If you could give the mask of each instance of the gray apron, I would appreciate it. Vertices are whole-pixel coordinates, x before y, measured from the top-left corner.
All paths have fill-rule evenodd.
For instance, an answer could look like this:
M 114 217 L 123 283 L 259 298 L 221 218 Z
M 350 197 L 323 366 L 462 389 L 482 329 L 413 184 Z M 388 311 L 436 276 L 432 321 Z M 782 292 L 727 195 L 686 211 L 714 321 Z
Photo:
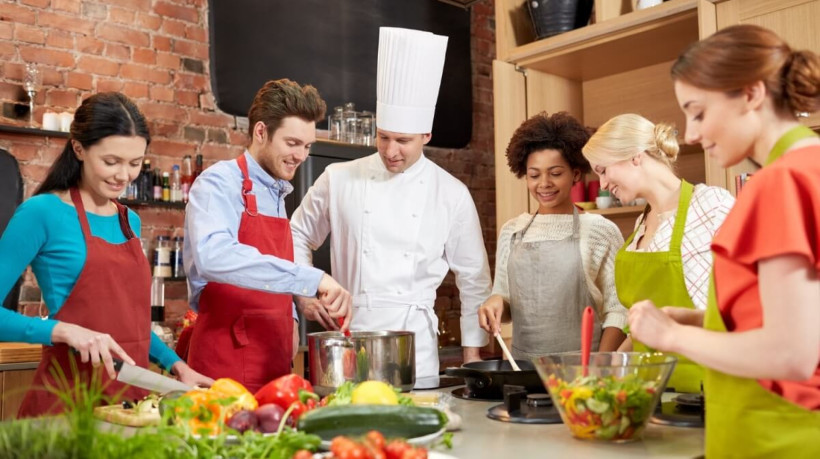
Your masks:
M 581 320 L 584 308 L 594 303 L 586 283 L 580 249 L 580 220 L 577 210 L 573 208 L 573 226 L 572 235 L 562 240 L 523 243 L 524 235 L 534 220 L 536 213 L 523 229 L 513 234 L 508 262 L 508 277 L 513 328 L 512 355 L 517 359 L 530 359 L 546 354 L 581 350 Z M 597 351 L 601 333 L 600 316 L 595 315 L 592 349 Z

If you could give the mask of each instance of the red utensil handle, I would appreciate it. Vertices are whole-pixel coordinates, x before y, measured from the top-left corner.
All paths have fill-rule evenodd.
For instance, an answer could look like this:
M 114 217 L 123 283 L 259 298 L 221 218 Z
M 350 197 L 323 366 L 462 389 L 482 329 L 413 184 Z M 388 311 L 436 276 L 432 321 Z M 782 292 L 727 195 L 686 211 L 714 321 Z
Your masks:
M 590 356 L 592 340 L 594 316 L 594 310 L 589 306 L 587 306 L 584 311 L 582 317 L 581 344 L 583 375 L 588 376 L 588 368 Z

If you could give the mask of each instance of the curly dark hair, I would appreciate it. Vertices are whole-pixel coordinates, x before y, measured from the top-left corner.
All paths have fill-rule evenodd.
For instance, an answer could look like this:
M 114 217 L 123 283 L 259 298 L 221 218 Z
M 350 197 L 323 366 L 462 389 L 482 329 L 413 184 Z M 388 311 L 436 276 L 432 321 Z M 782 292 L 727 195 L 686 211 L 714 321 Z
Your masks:
M 592 169 L 589 163 L 583 156 L 582 149 L 592 134 L 591 129 L 585 127 L 574 118 L 566 112 L 560 112 L 549 115 L 545 112 L 541 112 L 522 123 L 515 131 L 506 150 L 507 162 L 510 169 L 519 179 L 526 174 L 528 157 L 531 153 L 547 149 L 552 149 L 561 152 L 562 156 L 573 170 L 579 170 L 583 174 L 589 173 Z

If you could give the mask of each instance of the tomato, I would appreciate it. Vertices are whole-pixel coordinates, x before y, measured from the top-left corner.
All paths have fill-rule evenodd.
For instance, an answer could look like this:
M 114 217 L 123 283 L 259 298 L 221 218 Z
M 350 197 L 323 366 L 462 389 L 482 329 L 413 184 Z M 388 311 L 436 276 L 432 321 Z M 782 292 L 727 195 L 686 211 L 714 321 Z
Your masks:
M 365 438 L 367 443 L 368 443 L 375 448 L 379 450 L 383 450 L 385 446 L 385 439 L 383 435 L 378 431 L 373 430 L 367 433 Z
M 618 403 L 623 404 L 625 403 L 627 398 L 627 394 L 625 390 L 620 390 L 616 395 L 615 399 Z
M 400 459 L 427 459 L 427 451 L 423 448 L 412 448 L 405 451 Z
M 386 454 L 386 459 L 403 459 L 405 452 L 411 449 L 412 447 L 404 441 L 398 440 L 393 440 L 386 444 L 384 450 Z
M 312 459 L 313 457 L 313 453 L 307 450 L 298 450 L 291 459 Z

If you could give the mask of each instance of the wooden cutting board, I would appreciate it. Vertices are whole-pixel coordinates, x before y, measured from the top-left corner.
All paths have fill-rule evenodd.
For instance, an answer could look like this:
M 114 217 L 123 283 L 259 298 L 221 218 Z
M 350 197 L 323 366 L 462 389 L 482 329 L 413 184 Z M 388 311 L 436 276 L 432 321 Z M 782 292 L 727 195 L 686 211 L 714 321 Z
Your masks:
M 135 427 L 140 427 L 158 425 L 161 418 L 158 410 L 140 413 L 131 408 L 126 409 L 119 405 L 109 405 L 94 408 L 94 416 L 109 423 Z
M 42 346 L 38 344 L 16 343 L 0 343 L 0 364 L 27 362 L 38 362 L 41 360 L 42 350 Z

